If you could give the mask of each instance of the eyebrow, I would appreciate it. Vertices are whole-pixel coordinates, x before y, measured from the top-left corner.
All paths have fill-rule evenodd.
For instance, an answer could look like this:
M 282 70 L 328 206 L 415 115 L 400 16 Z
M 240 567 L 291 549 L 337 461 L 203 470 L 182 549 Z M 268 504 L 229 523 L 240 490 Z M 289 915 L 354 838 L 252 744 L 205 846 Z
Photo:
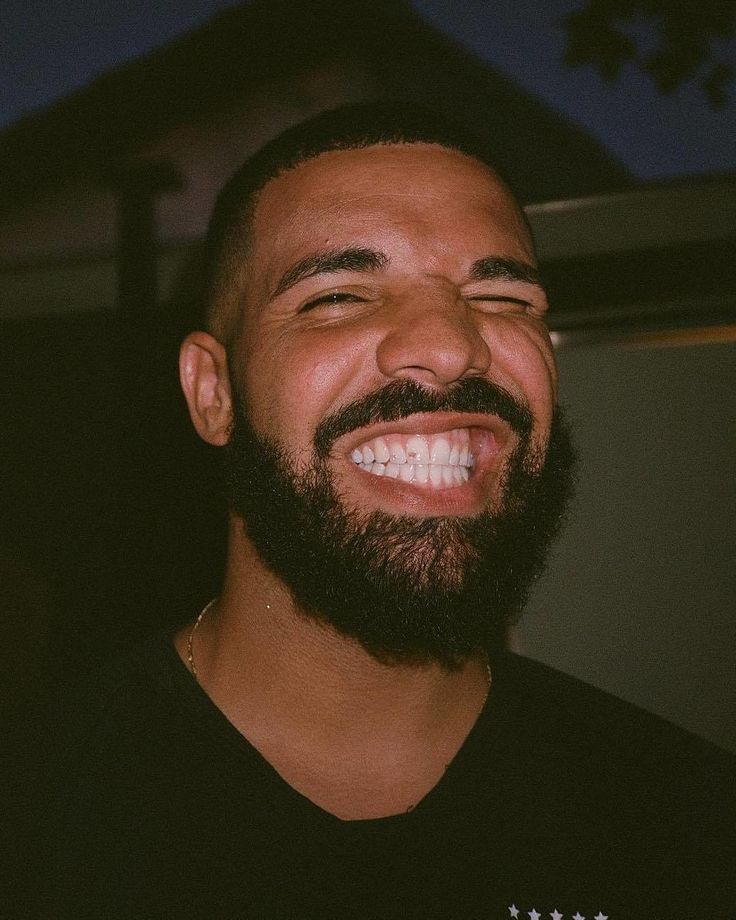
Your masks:
M 540 274 L 537 268 L 530 264 L 512 259 L 489 257 L 478 260 L 473 263 L 470 274 L 471 279 L 477 281 L 486 281 L 497 280 L 518 281 L 543 287 Z
M 377 271 L 384 268 L 390 259 L 384 253 L 368 248 L 344 248 L 313 254 L 305 257 L 294 264 L 282 275 L 271 296 L 272 300 L 302 280 L 320 274 L 347 271 Z
M 356 271 L 379 271 L 389 263 L 389 258 L 385 253 L 365 247 L 348 247 L 309 255 L 301 259 L 286 270 L 279 280 L 271 295 L 271 299 L 280 295 L 299 282 L 317 274 Z M 470 279 L 478 281 L 507 280 L 533 284 L 542 287 L 540 273 L 533 265 L 513 259 L 494 257 L 487 257 L 473 262 L 470 273 Z

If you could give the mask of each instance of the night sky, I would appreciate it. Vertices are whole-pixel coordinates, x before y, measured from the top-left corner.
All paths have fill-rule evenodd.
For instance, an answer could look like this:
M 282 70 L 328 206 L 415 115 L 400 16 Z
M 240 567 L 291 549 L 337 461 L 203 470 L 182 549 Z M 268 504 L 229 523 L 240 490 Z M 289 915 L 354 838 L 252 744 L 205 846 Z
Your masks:
M 593 133 L 640 179 L 651 180 L 736 169 L 736 91 L 725 109 L 713 111 L 696 85 L 687 85 L 671 96 L 662 97 L 634 65 L 625 66 L 616 85 L 605 84 L 591 68 L 567 69 L 561 63 L 565 39 L 560 18 L 581 6 L 581 0 L 412 0 L 417 9 L 442 30 L 456 38 L 490 64 Z M 142 54 L 200 24 L 218 10 L 234 5 L 232 0 L 125 0 L 3 0 L 0 16 L 0 127 L 82 86 L 101 73 Z M 720 44 L 719 56 L 736 58 L 736 40 Z M 652 42 L 652 32 L 640 27 L 633 33 L 644 44 Z

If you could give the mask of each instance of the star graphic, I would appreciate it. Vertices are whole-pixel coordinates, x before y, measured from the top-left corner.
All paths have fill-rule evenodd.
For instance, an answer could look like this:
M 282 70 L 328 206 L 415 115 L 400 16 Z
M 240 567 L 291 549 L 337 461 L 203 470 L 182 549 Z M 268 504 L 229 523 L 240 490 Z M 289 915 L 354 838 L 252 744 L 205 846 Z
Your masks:
M 604 916 L 600 910 L 596 916 L 592 919 L 595 920 L 608 920 L 608 918 L 605 914 Z
M 508 909 L 511 917 L 515 919 L 519 917 L 519 909 L 514 905 L 516 904 L 512 904 Z
M 577 912 L 573 915 L 572 920 L 585 920 L 585 917 L 579 914 L 581 913 Z
M 540 920 L 541 916 L 534 908 L 532 910 L 528 912 L 528 917 L 529 915 L 530 920 Z
M 558 909 L 555 909 L 550 915 L 550 917 L 554 920 L 563 920 L 563 915 L 556 910 Z

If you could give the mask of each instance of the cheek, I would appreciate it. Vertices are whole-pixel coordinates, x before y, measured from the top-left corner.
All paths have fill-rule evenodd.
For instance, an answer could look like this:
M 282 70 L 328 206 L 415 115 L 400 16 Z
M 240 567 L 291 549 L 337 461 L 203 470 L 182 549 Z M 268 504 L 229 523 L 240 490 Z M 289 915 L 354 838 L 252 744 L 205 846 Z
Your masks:
M 536 359 L 532 376 L 532 386 L 541 407 L 546 407 L 546 419 L 550 424 L 557 401 L 558 389 L 558 378 L 556 361 L 553 348 L 546 329 L 544 333 L 539 335 L 534 339 L 535 348 L 534 352 Z
M 545 435 L 549 430 L 557 397 L 557 371 L 553 348 L 546 328 L 540 324 L 520 324 L 509 321 L 502 329 L 496 328 L 490 342 L 493 367 L 528 401 L 533 413 L 537 430 Z
M 361 369 L 365 365 L 368 348 L 365 338 L 356 337 L 354 330 L 307 330 L 296 334 L 260 338 L 262 345 L 248 356 L 245 377 L 250 407 L 257 430 L 268 430 L 282 441 L 286 434 L 292 443 L 300 451 L 311 450 L 314 431 L 324 417 L 359 394 Z

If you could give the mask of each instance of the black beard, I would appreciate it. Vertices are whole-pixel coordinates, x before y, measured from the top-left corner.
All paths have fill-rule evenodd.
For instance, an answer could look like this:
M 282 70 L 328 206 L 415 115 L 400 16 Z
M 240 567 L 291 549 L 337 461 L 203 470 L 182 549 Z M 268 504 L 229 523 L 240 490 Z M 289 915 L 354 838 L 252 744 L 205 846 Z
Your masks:
M 266 565 L 288 586 L 299 609 L 356 640 L 377 659 L 392 663 L 436 660 L 453 669 L 479 649 L 491 653 L 502 641 L 507 628 L 519 616 L 535 578 L 541 573 L 550 546 L 558 531 L 572 490 L 574 454 L 561 410 L 555 412 L 546 456 L 531 445 L 531 413 L 514 396 L 482 378 L 463 380 L 443 394 L 435 394 L 410 381 L 398 381 L 328 417 L 315 432 L 315 459 L 307 471 L 297 471 L 286 450 L 253 430 L 242 402 L 235 396 L 231 438 L 225 450 L 226 484 L 230 507 L 245 523 L 248 536 Z M 415 413 L 441 410 L 495 414 L 506 420 L 518 436 L 518 444 L 502 472 L 499 508 L 470 517 L 413 518 L 346 508 L 335 490 L 326 460 L 335 439 L 365 424 L 397 420 Z

